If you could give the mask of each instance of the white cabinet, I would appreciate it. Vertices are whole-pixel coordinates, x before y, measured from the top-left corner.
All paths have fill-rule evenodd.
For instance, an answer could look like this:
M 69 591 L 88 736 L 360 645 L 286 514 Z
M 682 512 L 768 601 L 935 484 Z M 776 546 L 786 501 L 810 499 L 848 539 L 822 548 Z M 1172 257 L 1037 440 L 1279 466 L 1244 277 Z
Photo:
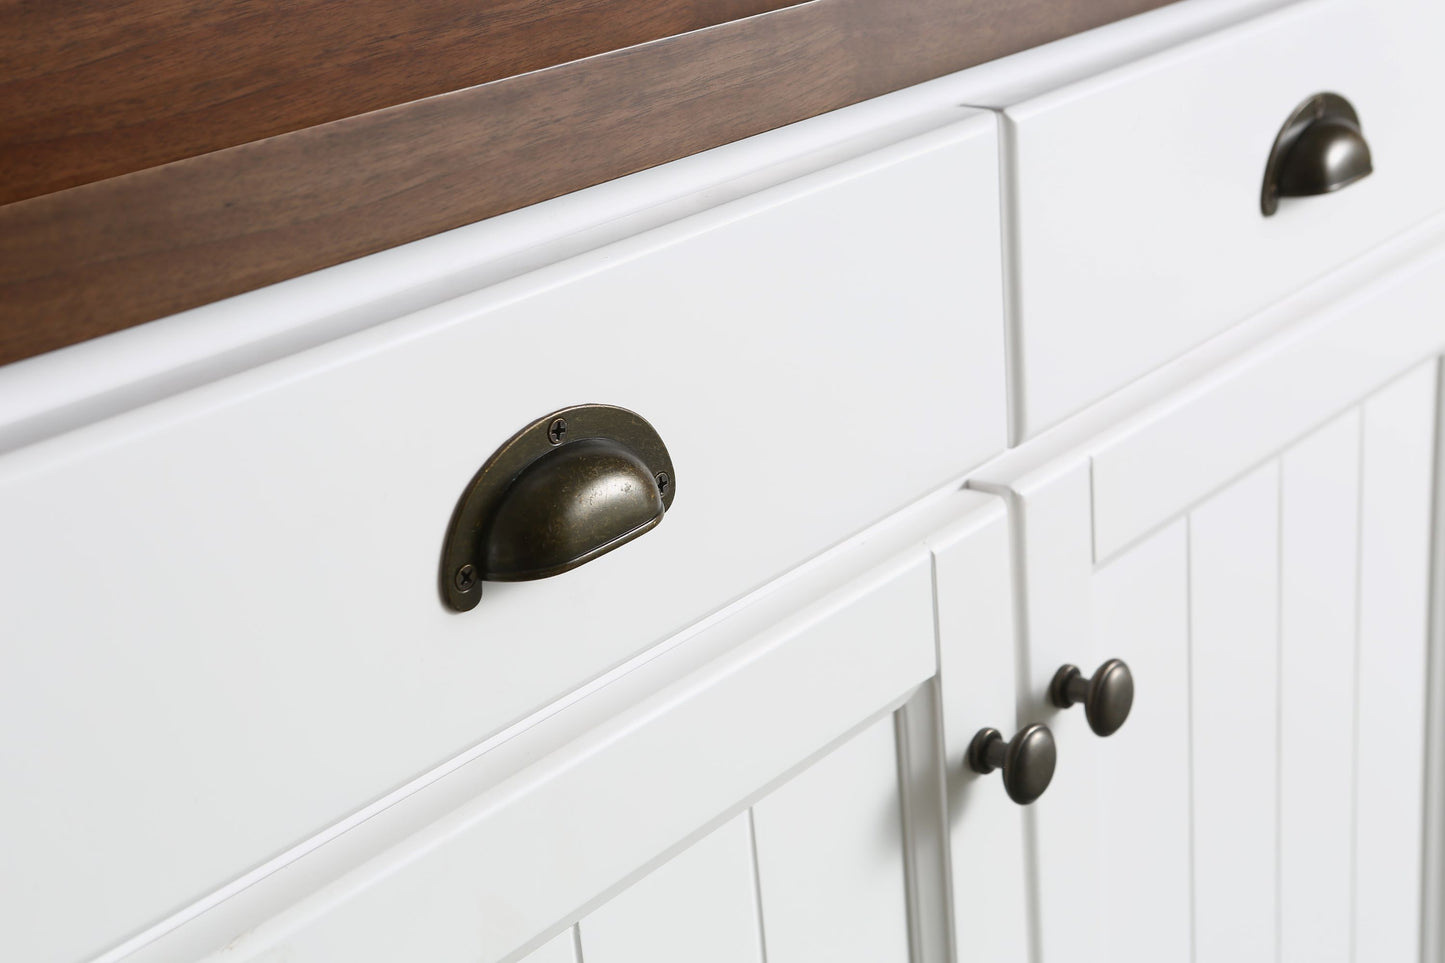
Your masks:
M 0 804 L 0 843 L 10 867 L 0 892 L 16 919 L 0 929 L 0 956 L 73 960 L 220 889 L 601 676 L 674 633 L 940 486 L 1003 447 L 1005 426 L 995 126 L 987 114 L 953 108 L 920 133 L 586 254 L 0 457 L 0 583 L 19 587 L 0 606 Z M 673 456 L 677 502 L 656 532 L 582 569 L 543 582 L 487 585 L 485 603 L 462 616 L 440 604 L 436 559 L 453 510 L 473 473 L 517 430 L 550 411 L 586 401 L 622 405 L 652 421 Z M 956 426 L 947 446 L 936 443 L 938 418 Z
M 1418 962 L 1436 912 L 1422 901 L 1438 868 L 1426 783 L 1445 774 L 1426 733 L 1430 584 L 1445 312 L 1445 192 L 1430 167 L 1445 141 L 1415 109 L 1442 61 L 1424 57 L 1442 9 L 1419 0 L 1304 0 L 1201 37 L 1198 3 L 882 99 L 660 170 L 197 313 L 182 339 L 168 321 L 72 356 L 117 363 L 117 372 L 46 362 L 0 373 L 0 912 L 0 958 L 69 963 L 393 963 L 813 963 Z M 653 422 L 672 454 L 677 499 L 655 534 L 554 580 L 497 584 L 464 616 L 438 598 L 437 551 L 466 480 L 517 429 L 546 412 L 586 401 L 625 405 Z M 1304 95 L 1335 85 L 1357 101 L 1379 170 L 1343 194 L 1258 214 L 1258 179 L 1277 124 Z M 1051 786 L 1026 809 L 964 759 L 980 729 L 1013 733 L 1046 723 L 1058 753 Z M 1130 719 L 1107 739 L 1047 696 L 1060 665 L 1090 673 L 1108 657 L 1127 661 L 1136 683 Z
M 1416 961 L 1420 954 L 1428 612 L 1439 385 L 1438 258 L 1395 273 L 1349 305 L 1323 315 L 1219 371 L 1206 386 L 1173 397 L 1075 452 L 1019 477 L 979 480 L 1009 497 L 1019 541 L 1022 677 L 1019 721 L 1047 721 L 1060 744 L 1055 782 L 1031 811 L 1042 960 Z M 1136 700 L 1126 726 L 1106 740 L 1093 736 L 1079 707 L 1060 711 L 1046 697 L 1053 674 L 1063 662 L 1092 667 L 1115 656 L 1132 666 Z M 1351 371 L 1375 370 L 1373 385 L 1338 376 L 1337 351 L 1349 344 L 1369 345 L 1371 360 L 1352 359 Z M 1253 409 L 1281 391 L 1295 393 L 1294 403 Z

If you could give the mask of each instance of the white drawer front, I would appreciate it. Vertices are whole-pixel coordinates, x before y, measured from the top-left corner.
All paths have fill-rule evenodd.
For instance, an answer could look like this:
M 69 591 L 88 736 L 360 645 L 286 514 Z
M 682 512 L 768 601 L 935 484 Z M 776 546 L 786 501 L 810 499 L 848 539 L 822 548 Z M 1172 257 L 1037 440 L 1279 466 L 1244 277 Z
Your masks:
M 1326 0 L 1305 3 L 1006 109 L 1006 123 L 1014 159 L 1017 353 L 1021 384 L 1018 429 L 1031 436 L 1445 206 L 1445 179 L 1438 177 L 1438 159 L 1445 150 L 1445 129 L 1431 121 L 1432 99 L 1445 85 L 1445 65 L 1434 48 L 1445 27 L 1445 6 L 1414 0 L 1375 3 Z M 1276 215 L 1264 217 L 1259 206 L 1265 163 L 1278 131 L 1295 106 L 1319 91 L 1340 93 L 1355 106 L 1373 157 L 1375 173 L 1331 195 L 1283 200 Z
M 1005 430 L 996 147 L 992 118 L 961 110 L 958 123 L 506 283 L 0 458 L 0 639 L 0 825 L 7 865 L 0 958 L 68 961 L 99 950 L 269 858 L 967 469 L 1003 446 Z M 460 615 L 445 609 L 436 590 L 439 552 L 455 503 L 478 466 L 515 431 L 546 412 L 587 401 L 634 409 L 658 429 L 675 463 L 677 500 L 659 528 L 620 550 L 552 580 L 488 585 L 479 608 Z

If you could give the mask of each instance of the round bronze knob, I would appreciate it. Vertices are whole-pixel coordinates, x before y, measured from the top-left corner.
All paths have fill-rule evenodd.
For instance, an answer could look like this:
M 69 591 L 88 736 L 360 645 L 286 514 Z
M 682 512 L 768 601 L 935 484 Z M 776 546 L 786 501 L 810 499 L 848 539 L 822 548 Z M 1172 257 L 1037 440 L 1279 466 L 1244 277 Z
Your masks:
M 1356 112 L 1346 99 L 1334 93 L 1320 93 L 1309 98 L 1297 107 L 1280 130 L 1267 162 L 1261 197 L 1261 211 L 1266 216 L 1274 215 L 1281 197 L 1303 197 L 1329 193 L 1354 183 L 1372 172 L 1372 158 Z
M 975 772 L 985 774 L 1002 768 L 1005 789 L 1011 799 L 1021 805 L 1028 805 L 1038 799 L 1049 785 L 1054 773 L 1057 758 L 1055 740 L 1047 726 L 1036 722 L 1020 730 L 1011 741 L 1005 742 L 1000 731 L 986 727 L 977 733 L 969 745 L 966 764 Z
M 1091 678 L 1084 678 L 1077 667 L 1066 664 L 1059 669 L 1052 680 L 1049 691 L 1050 701 L 1059 708 L 1067 708 L 1079 702 L 1084 703 L 1087 720 L 1091 729 L 1099 736 L 1107 737 L 1117 731 L 1127 719 L 1133 703 L 1134 685 L 1131 672 L 1126 663 L 1118 659 L 1110 659 L 1101 665 Z

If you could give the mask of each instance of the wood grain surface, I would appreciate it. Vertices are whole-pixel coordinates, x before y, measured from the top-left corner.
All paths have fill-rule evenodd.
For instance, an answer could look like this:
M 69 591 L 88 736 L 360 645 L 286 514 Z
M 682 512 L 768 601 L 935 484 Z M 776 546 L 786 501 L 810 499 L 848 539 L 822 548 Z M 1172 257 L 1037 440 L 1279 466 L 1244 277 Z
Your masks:
M 655 40 L 795 4 L 803 0 L 237 0 L 91 0 L 85 2 L 0 2 L 0 204 Z
M 440 232 L 797 121 L 1159 6 L 1165 0 L 813 0 L 768 13 L 261 139 L 0 206 L 0 364 L 30 356 Z

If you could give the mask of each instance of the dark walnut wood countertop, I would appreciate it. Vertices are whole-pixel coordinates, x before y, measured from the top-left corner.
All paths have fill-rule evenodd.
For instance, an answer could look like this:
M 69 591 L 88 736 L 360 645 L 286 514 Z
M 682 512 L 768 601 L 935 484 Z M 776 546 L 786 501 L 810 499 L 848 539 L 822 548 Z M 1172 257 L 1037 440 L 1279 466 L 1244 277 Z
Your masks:
M 460 226 L 794 122 L 1164 5 L 1170 0 L 407 0 L 113 0 L 77 5 L 11 1 L 0 10 L 0 365 Z

